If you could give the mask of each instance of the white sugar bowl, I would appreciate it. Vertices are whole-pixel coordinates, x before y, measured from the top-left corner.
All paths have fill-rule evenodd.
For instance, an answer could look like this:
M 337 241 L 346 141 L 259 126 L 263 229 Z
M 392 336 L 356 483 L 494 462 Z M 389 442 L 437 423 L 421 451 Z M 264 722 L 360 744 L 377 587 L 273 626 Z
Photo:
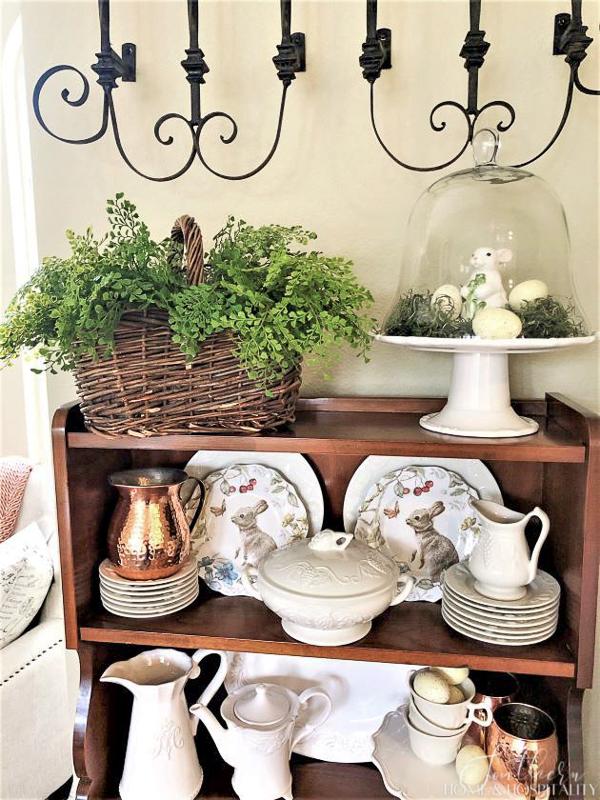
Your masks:
M 313 645 L 336 646 L 354 642 L 366 635 L 370 629 L 372 619 L 388 608 L 405 600 L 414 586 L 415 578 L 407 575 L 400 576 L 396 563 L 383 553 L 355 540 L 352 534 L 324 530 L 307 540 L 298 541 L 271 552 L 260 563 L 257 569 L 247 567 L 241 578 L 247 589 L 281 617 L 284 630 L 293 638 Z

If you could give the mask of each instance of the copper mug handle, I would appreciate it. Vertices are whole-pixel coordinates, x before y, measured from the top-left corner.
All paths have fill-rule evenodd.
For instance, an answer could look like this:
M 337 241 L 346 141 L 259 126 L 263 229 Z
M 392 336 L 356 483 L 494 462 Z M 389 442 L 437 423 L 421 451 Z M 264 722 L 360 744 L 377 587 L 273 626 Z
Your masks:
M 179 492 L 180 500 L 185 513 L 187 505 L 190 501 L 193 495 L 195 487 L 190 491 L 188 498 L 184 501 L 181 496 L 185 486 L 192 482 L 194 482 L 200 489 L 200 499 L 192 518 L 188 525 L 190 532 L 192 532 L 198 520 L 201 511 L 202 511 L 206 494 L 206 490 L 203 481 L 193 477 L 188 477 L 181 485 Z

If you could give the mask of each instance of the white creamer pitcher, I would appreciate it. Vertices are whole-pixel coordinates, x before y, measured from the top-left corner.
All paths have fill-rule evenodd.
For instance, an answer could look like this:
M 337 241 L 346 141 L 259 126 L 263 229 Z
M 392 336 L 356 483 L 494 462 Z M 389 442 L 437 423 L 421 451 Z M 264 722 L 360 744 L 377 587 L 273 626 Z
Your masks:
M 201 789 L 203 772 L 198 760 L 194 738 L 197 727 L 197 718 L 191 715 L 187 707 L 184 691 L 188 679 L 197 677 L 200 673 L 198 662 L 213 651 L 197 651 L 193 656 L 171 649 L 154 649 L 125 661 L 115 662 L 103 674 L 99 680 L 119 684 L 130 690 L 134 697 L 124 769 L 119 788 L 122 800 L 193 800 Z M 201 701 L 208 703 L 222 682 L 228 667 L 223 653 L 216 653 L 222 657 L 219 670 L 202 694 Z
M 507 600 L 517 600 L 526 594 L 526 588 L 536 577 L 539 554 L 549 532 L 550 524 L 547 514 L 538 507 L 526 515 L 511 510 L 495 502 L 484 500 L 472 500 L 471 504 L 478 513 L 482 522 L 481 532 L 471 554 L 468 566 L 475 579 L 475 588 L 482 594 L 491 598 Z M 532 553 L 530 553 L 525 534 L 526 525 L 532 517 L 538 517 L 542 523 L 542 528 Z
M 241 800 L 292 800 L 292 777 L 289 764 L 292 748 L 325 721 L 331 712 L 331 701 L 323 691 L 317 688 L 310 688 L 298 695 L 283 686 L 269 684 L 255 684 L 242 687 L 227 697 L 220 709 L 222 718 L 226 721 L 227 728 L 223 727 L 203 702 L 189 709 L 202 720 L 224 760 L 234 767 L 232 787 Z M 319 698 L 319 707 L 312 715 L 309 711 L 308 704 L 311 698 Z

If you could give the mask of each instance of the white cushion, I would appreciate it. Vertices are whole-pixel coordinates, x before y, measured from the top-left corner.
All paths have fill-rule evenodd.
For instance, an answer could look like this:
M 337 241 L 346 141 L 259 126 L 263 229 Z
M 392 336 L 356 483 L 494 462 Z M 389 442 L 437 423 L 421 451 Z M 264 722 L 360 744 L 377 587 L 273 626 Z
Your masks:
M 44 536 L 36 523 L 32 523 L 0 544 L 0 649 L 18 637 L 28 626 L 41 608 L 53 578 L 52 559 Z

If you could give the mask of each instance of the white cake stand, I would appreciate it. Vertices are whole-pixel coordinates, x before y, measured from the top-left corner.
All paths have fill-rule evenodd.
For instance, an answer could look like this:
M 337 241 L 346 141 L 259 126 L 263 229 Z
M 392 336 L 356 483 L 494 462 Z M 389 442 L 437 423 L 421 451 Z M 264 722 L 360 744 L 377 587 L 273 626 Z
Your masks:
M 519 416 L 511 406 L 508 366 L 508 354 L 513 353 L 536 353 L 589 344 L 597 340 L 597 334 L 583 337 L 544 339 L 514 339 L 486 340 L 475 337 L 459 339 L 424 337 L 378 335 L 373 336 L 378 341 L 419 351 L 443 352 L 453 354 L 453 368 L 447 403 L 441 411 L 423 416 L 420 420 L 421 426 L 435 432 L 453 435 L 492 438 L 518 437 L 533 434 L 538 430 L 538 424 L 529 418 Z

